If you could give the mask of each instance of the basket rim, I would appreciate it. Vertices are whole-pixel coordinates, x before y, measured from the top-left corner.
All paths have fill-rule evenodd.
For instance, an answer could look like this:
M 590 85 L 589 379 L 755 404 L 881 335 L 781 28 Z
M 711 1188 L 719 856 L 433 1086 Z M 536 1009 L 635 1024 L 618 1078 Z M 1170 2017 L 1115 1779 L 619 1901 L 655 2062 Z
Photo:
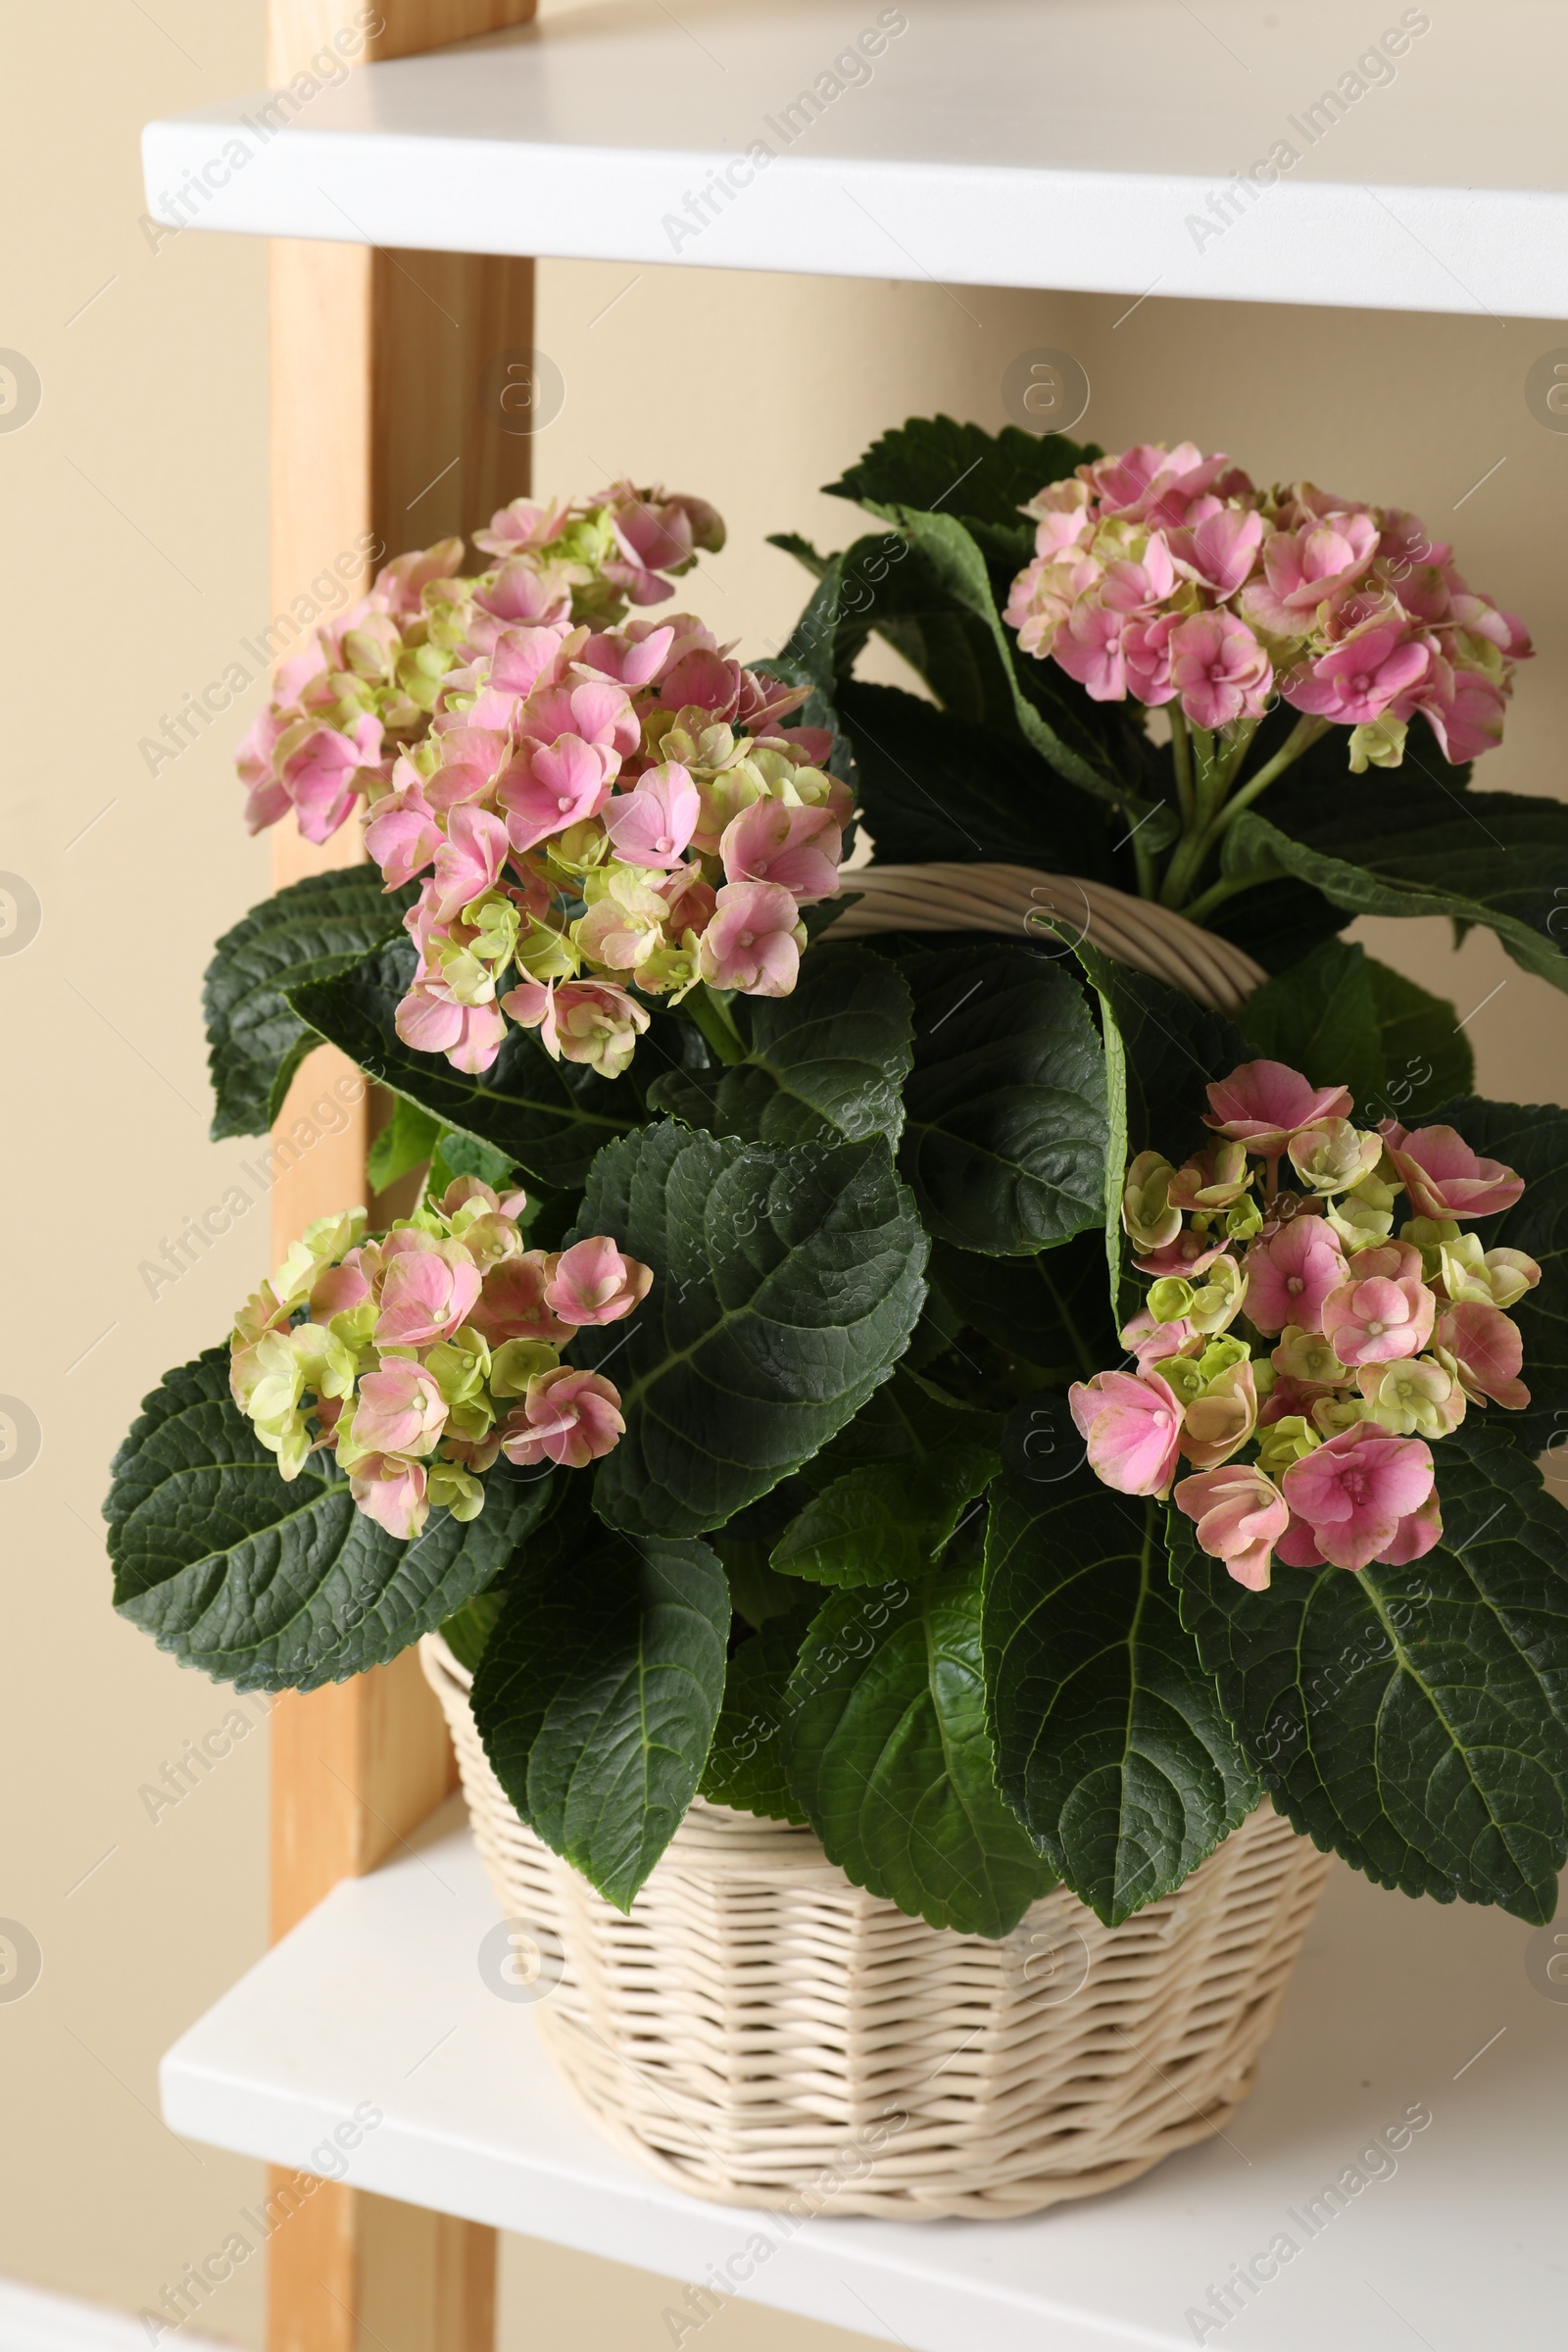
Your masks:
M 1064 942 L 1063 954 L 1089 942 L 1116 960 L 1182 991 L 1212 1009 L 1233 1013 L 1268 976 L 1262 965 L 1236 944 L 1192 922 L 1185 914 L 1087 877 L 1055 874 L 1039 867 L 987 860 L 882 864 L 873 858 L 867 864 L 841 869 L 839 899 L 851 902 L 833 919 L 828 936 L 844 940 L 866 938 L 884 930 L 981 931 L 1023 937 L 1039 945 L 1049 936 Z
M 677 1826 L 658 1868 L 682 1874 L 813 1882 L 849 1892 L 869 1904 L 883 1906 L 915 1925 L 915 1917 L 858 1885 L 829 1856 L 812 1829 L 697 1796 Z M 471 1708 L 472 1674 L 463 1666 L 438 1631 L 422 1636 L 418 1645 L 424 1672 L 439 1693 L 438 1677 Z M 1200 1860 L 1179 1886 L 1144 1906 L 1125 1923 L 1156 1921 L 1164 1906 L 1175 1903 L 1213 1856 L 1262 1815 L 1275 1813 L 1266 1792 L 1237 1826 Z M 1061 1880 L 1029 1906 L 1020 1927 L 1048 1913 L 1095 1915 Z M 929 1932 L 991 1944 L 995 1939 L 922 1922 Z M 557 1856 L 564 1870 L 572 1867 Z

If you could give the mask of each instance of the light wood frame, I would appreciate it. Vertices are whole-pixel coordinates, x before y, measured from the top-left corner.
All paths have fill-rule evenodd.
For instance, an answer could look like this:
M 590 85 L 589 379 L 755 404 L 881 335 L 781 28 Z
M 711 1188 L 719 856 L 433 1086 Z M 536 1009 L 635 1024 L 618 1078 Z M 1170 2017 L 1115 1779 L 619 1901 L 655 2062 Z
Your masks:
M 270 254 L 271 583 L 274 613 L 285 614 L 313 578 L 367 543 L 365 584 L 378 557 L 468 529 L 529 485 L 529 440 L 513 433 L 483 388 L 501 355 L 532 345 L 533 263 L 458 254 L 380 252 L 362 245 L 274 242 Z M 375 1868 L 456 1786 L 446 1727 L 411 1651 L 392 1665 L 308 1696 L 286 1694 L 271 1714 L 271 1935 L 282 1936 L 343 1877 Z M 274 2232 L 269 2244 L 268 2352 L 491 2352 L 494 2336 L 496 2232 L 340 2185 L 319 2186 Z M 351 0 L 268 0 L 268 73 L 273 87 L 288 85 L 340 33 L 366 62 L 397 57 L 527 22 L 535 0 L 381 0 L 369 11 Z M 344 1131 L 314 1143 L 276 1182 L 272 1208 L 275 1256 L 312 1217 L 367 1198 L 366 1152 L 385 1105 L 364 1095 Z M 356 827 L 315 850 L 289 828 L 276 834 L 275 885 L 363 855 Z M 350 1065 L 323 1047 L 301 1068 L 278 1125 L 280 1138 Z M 273 2173 L 274 2195 L 293 2176 Z

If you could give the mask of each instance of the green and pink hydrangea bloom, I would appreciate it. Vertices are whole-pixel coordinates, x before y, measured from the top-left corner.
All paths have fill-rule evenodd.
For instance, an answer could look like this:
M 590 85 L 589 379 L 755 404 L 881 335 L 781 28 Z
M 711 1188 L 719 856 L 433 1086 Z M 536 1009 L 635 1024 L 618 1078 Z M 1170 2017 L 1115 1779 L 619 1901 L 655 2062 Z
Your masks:
M 359 808 L 368 852 L 392 889 L 419 887 L 405 922 L 418 957 L 396 1020 L 402 1042 L 474 1075 L 491 1068 L 513 1024 L 534 1031 L 549 1054 L 614 1075 L 625 1068 L 649 1015 L 628 990 L 676 1001 L 698 985 L 776 997 L 794 989 L 805 935 L 799 909 L 836 893 L 852 794 L 823 768 L 833 736 L 787 722 L 810 690 L 740 663 L 694 615 L 628 619 L 627 610 L 662 601 L 703 552 L 723 546 L 723 523 L 708 502 L 616 483 L 581 508 L 515 501 L 475 537 L 492 567 L 468 575 L 456 538 L 389 563 L 365 598 L 277 671 L 273 701 L 245 737 L 239 763 L 253 831 L 293 813 L 307 839 L 324 842 Z
M 1458 1428 L 1470 1406 L 1527 1406 L 1521 1331 L 1503 1310 L 1540 1281 L 1541 1268 L 1522 1250 L 1485 1248 L 1456 1221 L 1512 1206 L 1525 1188 L 1513 1170 L 1477 1156 L 1449 1127 L 1357 1129 L 1348 1088 L 1314 1086 L 1288 1065 L 1257 1060 L 1209 1085 L 1207 1122 L 1219 1139 L 1177 1170 L 1155 1150 L 1139 1152 L 1125 1172 L 1121 1222 L 1151 1282 L 1147 1302 L 1120 1331 L 1129 1361 L 1073 1386 L 1068 1396 L 1090 1466 L 1103 1483 L 1126 1494 L 1166 1498 L 1195 1523 L 1198 1544 L 1250 1590 L 1267 1589 L 1273 1566 L 1363 1568 L 1413 1562 L 1442 1539 L 1442 1513 L 1432 1447 Z M 1416 1213 L 1392 1237 L 1394 1202 L 1403 1189 Z M 1376 1212 L 1363 1223 L 1354 1211 L 1369 1200 Z
M 654 1275 L 605 1235 L 585 1238 L 560 1252 L 530 1250 L 522 1230 L 527 1197 L 464 1176 L 383 1235 L 366 1240 L 364 1210 L 317 1221 L 237 1316 L 230 1344 L 230 1393 L 290 1481 L 317 1450 L 334 1453 L 357 1507 L 400 1541 L 417 1538 L 433 1506 L 471 1520 L 485 1506 L 483 1476 L 502 1455 L 516 1465 L 581 1468 L 612 1450 L 624 1430 L 618 1394 L 607 1378 L 562 1361 L 576 1333 L 628 1318 L 649 1295 Z
M 1035 557 L 1013 582 L 1004 616 L 1027 654 L 1054 660 L 1095 699 L 1176 705 L 1189 725 L 1212 733 L 1258 717 L 1274 694 L 1306 716 L 1352 729 L 1350 765 L 1398 763 L 1408 718 L 1423 711 L 1450 761 L 1470 760 L 1498 741 L 1514 664 L 1532 653 L 1523 625 L 1462 579 L 1448 545 L 1433 543 L 1417 517 L 1326 493 L 1307 483 L 1260 492 L 1229 459 L 1183 445 L 1144 445 L 1079 466 L 1070 478 L 1050 484 L 1021 510 L 1036 523 Z M 1382 736 L 1360 740 L 1382 722 Z
M 1434 542 L 1417 516 L 1325 492 L 1306 481 L 1260 491 L 1229 459 L 1184 444 L 1145 444 L 1079 466 L 1071 476 L 1050 483 L 1019 511 L 1035 523 L 1035 555 L 1013 579 L 1004 616 L 1024 655 L 1056 663 L 1093 701 L 1137 703 L 1167 714 L 1178 836 L 1161 871 L 1155 847 L 1135 846 L 1141 894 L 1201 918 L 1245 883 L 1212 869 L 1225 829 L 1274 779 L 1334 729 L 1344 729 L 1350 773 L 1401 765 L 1411 720 L 1425 718 L 1443 759 L 1468 763 L 1499 743 L 1517 664 L 1533 653 L 1524 625 L 1463 579 L 1448 544 Z M 1248 772 L 1251 740 L 1278 705 L 1298 714 Z

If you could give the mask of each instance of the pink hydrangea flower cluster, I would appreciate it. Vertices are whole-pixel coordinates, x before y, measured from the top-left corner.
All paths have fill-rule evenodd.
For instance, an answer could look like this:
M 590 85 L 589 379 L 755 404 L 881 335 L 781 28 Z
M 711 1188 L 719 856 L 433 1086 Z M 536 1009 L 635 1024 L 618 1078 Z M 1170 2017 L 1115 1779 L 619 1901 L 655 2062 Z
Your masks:
M 806 935 L 800 909 L 836 893 L 851 791 L 824 770 L 831 735 L 784 723 L 809 691 L 742 665 L 694 615 L 626 619 L 627 609 L 660 602 L 702 550 L 723 545 L 723 523 L 704 501 L 618 485 L 582 509 L 513 502 L 475 539 L 494 564 L 466 577 L 460 539 L 394 561 L 362 603 L 319 631 L 313 649 L 280 668 L 273 702 L 245 738 L 239 763 L 253 831 L 293 810 L 308 839 L 324 841 L 364 803 L 367 849 L 392 890 L 422 877 L 419 900 L 405 919 L 419 960 L 396 1020 L 403 1042 L 474 1073 L 492 1066 L 511 1021 L 536 1031 L 547 1052 L 613 1076 L 625 1067 L 650 1017 L 638 994 L 677 999 L 696 985 L 779 997 L 793 990 Z
M 1228 458 L 1187 443 L 1139 445 L 1090 464 L 1044 489 L 1021 511 L 1037 521 L 1035 558 L 1013 582 L 1005 616 L 1026 652 L 1054 660 L 1095 699 L 1177 705 L 1192 726 L 1212 731 L 1258 719 L 1276 695 L 1305 715 L 1350 728 L 1350 768 L 1400 764 L 1409 718 L 1424 713 L 1450 762 L 1472 760 L 1499 742 L 1515 664 L 1533 651 L 1522 623 L 1463 580 L 1448 544 L 1434 542 L 1417 516 L 1335 496 L 1307 482 L 1262 492 Z
M 1541 1267 L 1521 1250 L 1484 1248 L 1459 1222 L 1510 1208 L 1525 1188 L 1513 1170 L 1476 1155 L 1451 1127 L 1356 1129 L 1347 1088 L 1316 1088 L 1285 1064 L 1257 1059 L 1207 1088 L 1213 1142 L 1179 1168 L 1150 1150 L 1127 1169 L 1121 1219 L 1151 1285 L 1147 1304 L 1120 1333 L 1132 1362 L 1072 1387 L 1069 1401 L 1092 1467 L 1104 1484 L 1130 1495 L 1169 1495 L 1196 1524 L 1199 1544 L 1250 1590 L 1267 1588 L 1273 1556 L 1294 1567 L 1404 1564 L 1429 1550 L 1443 1532 L 1431 1446 L 1456 1429 L 1469 1407 L 1528 1405 L 1520 1329 L 1505 1311 L 1541 1280 Z M 1393 1234 L 1399 1193 L 1414 1213 Z
M 334 1451 L 358 1507 L 399 1540 L 417 1537 L 433 1504 L 468 1521 L 484 1508 L 483 1476 L 503 1454 L 513 1464 L 583 1467 L 612 1450 L 624 1430 L 618 1392 L 608 1379 L 564 1364 L 562 1352 L 579 1329 L 624 1318 L 647 1297 L 654 1276 L 605 1237 L 586 1238 L 561 1253 L 526 1249 L 519 1221 L 527 1202 L 521 1192 L 501 1196 L 475 1177 L 460 1177 L 441 1197 L 380 1236 L 367 1240 L 363 1208 L 317 1220 L 239 1314 L 231 1337 L 230 1393 L 290 1481 L 315 1450 Z

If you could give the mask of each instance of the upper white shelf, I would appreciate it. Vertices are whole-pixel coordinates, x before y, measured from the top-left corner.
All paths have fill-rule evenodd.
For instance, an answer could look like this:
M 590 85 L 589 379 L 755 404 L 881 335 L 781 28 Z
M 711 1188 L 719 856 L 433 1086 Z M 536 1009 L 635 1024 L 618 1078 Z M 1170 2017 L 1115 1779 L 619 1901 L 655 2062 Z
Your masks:
M 480 1947 L 498 1912 L 455 1807 L 372 1877 L 344 1883 L 174 2046 L 162 2066 L 164 2114 L 176 2132 L 291 2167 L 337 2172 L 369 2191 L 628 2262 L 681 2281 L 672 2304 L 761 2234 L 771 2251 L 737 2264 L 741 2294 L 924 2352 L 1192 2352 L 1195 2311 L 1243 2265 L 1266 2281 L 1231 2327 L 1199 2331 L 1201 2341 L 1257 2352 L 1378 2352 L 1425 2341 L 1437 2352 L 1520 2352 L 1561 2342 L 1568 2142 L 1568 2015 L 1524 1926 L 1499 1914 L 1410 1902 L 1335 1868 L 1252 2095 L 1217 2139 L 1174 2157 L 1127 2189 L 1020 2222 L 910 2224 L 818 2217 L 791 2233 L 774 2216 L 698 2201 L 662 2184 L 602 2137 L 547 2065 L 527 2007 L 495 1996 L 480 1975 Z M 1431 2117 L 1393 2157 L 1372 2147 L 1409 2110 Z M 362 2105 L 382 2119 L 363 2134 L 351 2120 Z M 339 2160 L 329 2143 L 341 2124 L 353 2152 Z M 1274 2270 L 1282 2232 L 1297 2251 Z
M 358 71 L 340 87 L 258 95 L 149 125 L 143 137 L 149 207 L 158 220 L 205 228 L 416 248 L 606 259 L 1013 286 L 1568 318 L 1568 151 L 1560 112 L 1568 75 L 1568 13 L 1559 0 L 1490 0 L 1486 8 L 1369 6 L 1360 0 L 612 0 L 555 13 L 533 26 Z

